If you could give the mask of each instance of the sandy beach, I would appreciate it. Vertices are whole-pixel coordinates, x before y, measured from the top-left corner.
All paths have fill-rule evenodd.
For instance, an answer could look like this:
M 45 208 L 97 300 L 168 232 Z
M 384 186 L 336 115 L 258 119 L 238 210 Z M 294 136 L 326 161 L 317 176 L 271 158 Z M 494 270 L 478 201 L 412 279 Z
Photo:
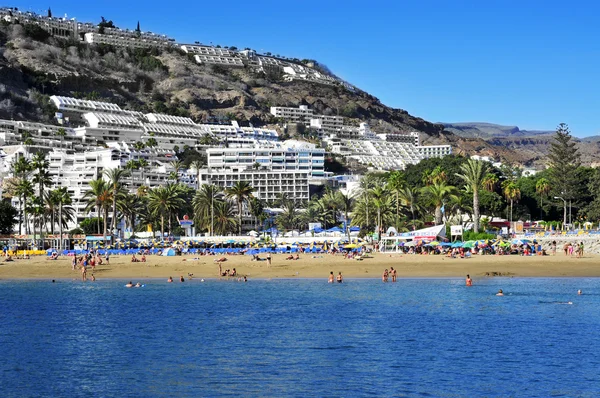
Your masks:
M 272 265 L 268 266 L 267 261 L 251 261 L 251 256 L 228 256 L 227 261 L 222 264 L 223 270 L 236 268 L 239 275 L 246 275 L 250 278 L 326 278 L 331 270 L 336 274 L 341 271 L 345 278 L 380 278 L 384 269 L 394 267 L 398 272 L 398 277 L 463 277 L 468 273 L 474 278 L 493 276 L 540 277 L 600 277 L 600 256 L 589 254 L 580 259 L 559 254 L 555 256 L 501 256 L 479 255 L 469 259 L 454 259 L 439 256 L 386 254 L 378 253 L 361 261 L 345 259 L 340 255 L 301 255 L 299 260 L 286 260 L 286 254 L 273 255 Z M 193 274 L 194 278 L 219 278 L 219 268 L 214 256 L 177 256 L 173 257 L 149 256 L 146 263 L 131 263 L 129 256 L 111 257 L 109 265 L 97 266 L 95 270 L 88 269 L 88 278 L 93 272 L 97 279 L 109 278 L 138 280 L 146 278 L 167 278 L 171 276 L 176 280 L 182 275 L 187 278 L 188 274 Z M 21 259 L 10 262 L 0 262 L 0 279 L 80 279 L 80 270 L 73 271 L 71 265 L 71 257 L 61 257 L 56 261 L 48 260 L 44 255 L 27 260 Z

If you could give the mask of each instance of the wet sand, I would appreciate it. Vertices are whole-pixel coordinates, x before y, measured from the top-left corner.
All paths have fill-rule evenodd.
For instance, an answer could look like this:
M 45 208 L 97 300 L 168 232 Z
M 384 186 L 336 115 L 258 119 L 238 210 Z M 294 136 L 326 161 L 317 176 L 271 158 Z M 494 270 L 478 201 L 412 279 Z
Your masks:
M 285 260 L 287 254 L 273 255 L 272 265 L 268 266 L 267 261 L 251 261 L 251 256 L 227 256 L 227 261 L 222 264 L 223 270 L 236 268 L 239 275 L 246 275 L 250 278 L 326 278 L 332 270 L 336 275 L 341 271 L 345 278 L 380 278 L 384 269 L 394 267 L 398 272 L 398 277 L 422 277 L 426 278 L 445 277 L 463 277 L 468 273 L 474 278 L 491 276 L 546 277 L 600 277 L 600 256 L 589 254 L 580 259 L 557 254 L 556 256 L 483 256 L 479 255 L 469 259 L 455 259 L 437 256 L 384 254 L 378 253 L 361 261 L 346 259 L 341 255 L 300 255 L 300 260 Z M 97 279 L 109 278 L 138 280 L 146 278 L 167 278 L 171 275 L 175 281 L 182 275 L 187 279 L 189 272 L 196 278 L 218 278 L 219 268 L 214 256 L 178 256 L 172 257 L 148 256 L 146 263 L 130 263 L 130 256 L 115 257 L 110 258 L 110 265 L 97 266 L 95 270 L 88 269 L 88 279 L 93 272 Z M 0 262 L 0 279 L 81 279 L 80 270 L 72 271 L 70 256 L 53 261 L 40 256 L 25 260 L 20 259 L 12 262 Z

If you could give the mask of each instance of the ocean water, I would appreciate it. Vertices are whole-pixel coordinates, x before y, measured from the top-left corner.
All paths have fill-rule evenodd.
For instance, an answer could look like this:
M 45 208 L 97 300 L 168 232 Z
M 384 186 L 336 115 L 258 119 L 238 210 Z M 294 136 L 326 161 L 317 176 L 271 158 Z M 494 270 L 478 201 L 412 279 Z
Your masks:
M 327 285 L 326 280 L 251 280 L 247 283 L 215 280 L 167 283 L 162 280 L 145 280 L 143 288 L 124 289 L 125 280 L 108 280 L 84 283 L 77 281 L 0 281 L 0 396 L 5 397 L 125 397 L 287 396 L 308 397 L 316 396 L 539 397 L 599 396 L 600 387 L 600 279 L 540 278 L 491 278 L 477 281 L 468 289 L 460 279 L 408 279 L 385 284 L 378 280 L 348 280 L 342 284 Z M 507 294 L 503 297 L 494 296 L 500 287 Z

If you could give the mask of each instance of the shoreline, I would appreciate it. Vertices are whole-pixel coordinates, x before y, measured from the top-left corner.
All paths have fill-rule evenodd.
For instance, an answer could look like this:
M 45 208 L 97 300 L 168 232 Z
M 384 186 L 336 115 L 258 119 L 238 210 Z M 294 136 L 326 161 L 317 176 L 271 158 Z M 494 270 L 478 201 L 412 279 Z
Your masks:
M 332 270 L 336 274 L 341 271 L 345 279 L 380 279 L 384 270 L 393 267 L 397 270 L 398 278 L 464 278 L 468 273 L 474 278 L 523 277 L 576 277 L 587 278 L 600 277 L 600 255 L 588 254 L 580 259 L 563 255 L 549 256 L 477 256 L 467 259 L 455 259 L 432 255 L 404 255 L 384 253 L 377 253 L 361 261 L 345 259 L 341 256 L 322 255 L 316 256 L 309 255 L 301 256 L 300 260 L 285 260 L 286 254 L 274 255 L 272 266 L 268 266 L 266 261 L 251 261 L 251 256 L 228 256 L 227 261 L 222 263 L 223 270 L 236 268 L 238 277 L 246 275 L 250 279 L 326 279 Z M 193 257 L 189 256 L 164 257 L 160 256 L 149 256 L 146 263 L 131 263 L 129 256 L 117 257 L 113 255 L 109 265 L 101 265 L 92 270 L 89 266 L 87 272 L 88 279 L 94 274 L 97 279 L 167 279 L 170 275 L 177 281 L 181 275 L 187 280 L 189 272 L 195 279 L 219 279 L 219 269 L 214 256 Z M 0 280 L 65 279 L 81 280 L 81 271 L 72 269 L 69 257 L 62 257 L 57 260 L 48 260 L 44 256 L 10 262 L 0 262 Z

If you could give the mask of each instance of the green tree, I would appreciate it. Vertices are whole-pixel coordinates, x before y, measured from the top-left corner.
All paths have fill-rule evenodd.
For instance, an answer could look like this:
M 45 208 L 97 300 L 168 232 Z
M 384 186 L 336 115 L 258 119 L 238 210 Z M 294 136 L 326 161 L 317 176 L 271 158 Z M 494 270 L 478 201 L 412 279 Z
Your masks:
M 85 211 L 90 211 L 95 207 L 97 214 L 96 218 L 98 223 L 96 233 L 100 235 L 100 226 L 101 214 L 104 213 L 104 217 L 102 217 L 104 228 L 104 241 L 106 241 L 108 210 L 112 201 L 112 193 L 106 181 L 101 178 L 99 178 L 89 182 L 90 189 L 84 194 L 83 199 L 87 204 Z
M 38 185 L 38 196 L 43 207 L 43 199 L 45 196 L 44 192 L 46 186 L 52 183 L 52 181 L 48 170 L 49 166 L 49 163 L 44 153 L 38 152 L 33 156 L 31 164 L 33 169 L 35 173 L 33 177 L 33 182 Z M 45 213 L 44 211 L 40 216 L 40 223 L 41 221 L 40 230 L 41 238 L 43 241 L 44 237 Z
M 243 206 L 253 195 L 254 189 L 249 182 L 245 181 L 236 181 L 232 186 L 225 189 L 225 193 L 227 197 L 233 199 L 237 202 L 238 214 L 238 221 L 239 235 L 242 236 L 242 216 Z
M 235 208 L 230 202 L 226 201 L 217 201 L 214 205 L 215 231 L 217 235 L 225 235 L 236 230 L 237 225 L 237 221 L 235 215 Z
M 113 237 L 113 242 L 115 241 L 114 238 L 116 233 L 117 221 L 117 204 L 118 200 L 122 198 L 125 192 L 123 186 L 124 180 L 130 176 L 130 172 L 128 170 L 117 168 L 112 169 L 104 170 L 104 174 L 108 180 L 111 191 L 112 201 L 112 221 L 111 234 Z
M 446 202 L 456 198 L 456 188 L 443 182 L 439 182 L 423 187 L 421 191 L 426 203 L 434 207 L 436 225 L 442 224 L 443 220 L 443 215 L 442 208 Z
M 543 199 L 548 196 L 548 195 L 551 190 L 551 186 L 549 181 L 545 178 L 541 178 L 537 180 L 535 188 L 536 188 L 536 192 L 540 195 L 540 211 L 541 209 L 540 219 L 543 219 Z
M 218 186 L 214 185 L 205 184 L 197 191 L 193 199 L 194 215 L 195 222 L 198 227 L 202 229 L 208 230 L 210 236 L 214 236 L 214 222 L 215 218 L 214 216 L 215 204 L 218 202 L 224 202 L 224 197 L 222 191 Z
M 182 207 L 184 206 L 185 202 L 181 195 L 180 187 L 176 184 L 167 184 L 166 186 L 162 186 L 151 189 L 148 193 L 148 209 L 150 213 L 156 217 L 160 217 L 161 223 L 161 238 L 164 238 L 164 220 L 166 214 L 170 222 L 171 216 Z
M 400 193 L 404 187 L 405 183 L 405 178 L 404 174 L 400 171 L 395 170 L 391 172 L 388 176 L 387 181 L 387 186 L 390 192 L 391 192 L 395 195 L 396 211 L 396 219 L 398 219 L 400 214 L 400 204 L 401 206 L 400 197 Z M 395 226 L 398 228 L 398 225 Z
M 12 234 L 14 226 L 18 223 L 18 219 L 19 211 L 12 206 L 8 200 L 0 200 L 0 234 L 7 235 Z
M 510 180 L 505 180 L 502 184 L 502 190 L 505 197 L 510 203 L 510 223 L 512 229 L 513 213 L 513 205 L 514 201 L 520 198 L 521 193 L 517 185 L 514 181 Z
M 61 149 L 63 146 L 64 138 L 67 134 L 65 129 L 61 127 L 62 128 L 59 128 L 55 134 L 56 136 L 60 138 L 61 142 Z
M 573 139 L 567 125 L 562 122 L 557 128 L 551 144 L 548 156 L 550 165 L 550 183 L 554 196 L 560 197 L 566 200 L 573 200 L 577 198 L 578 190 L 580 183 L 578 176 L 577 170 L 581 163 L 579 151 L 576 143 Z M 564 208 L 564 220 L 566 223 L 566 205 Z
M 469 188 L 473 196 L 473 214 L 474 232 L 479 233 L 480 210 L 479 205 L 479 192 L 483 185 L 484 181 L 486 181 L 486 175 L 488 168 L 487 164 L 481 161 L 470 159 L 468 161 L 460 166 L 461 172 L 456 175 L 462 179 Z

